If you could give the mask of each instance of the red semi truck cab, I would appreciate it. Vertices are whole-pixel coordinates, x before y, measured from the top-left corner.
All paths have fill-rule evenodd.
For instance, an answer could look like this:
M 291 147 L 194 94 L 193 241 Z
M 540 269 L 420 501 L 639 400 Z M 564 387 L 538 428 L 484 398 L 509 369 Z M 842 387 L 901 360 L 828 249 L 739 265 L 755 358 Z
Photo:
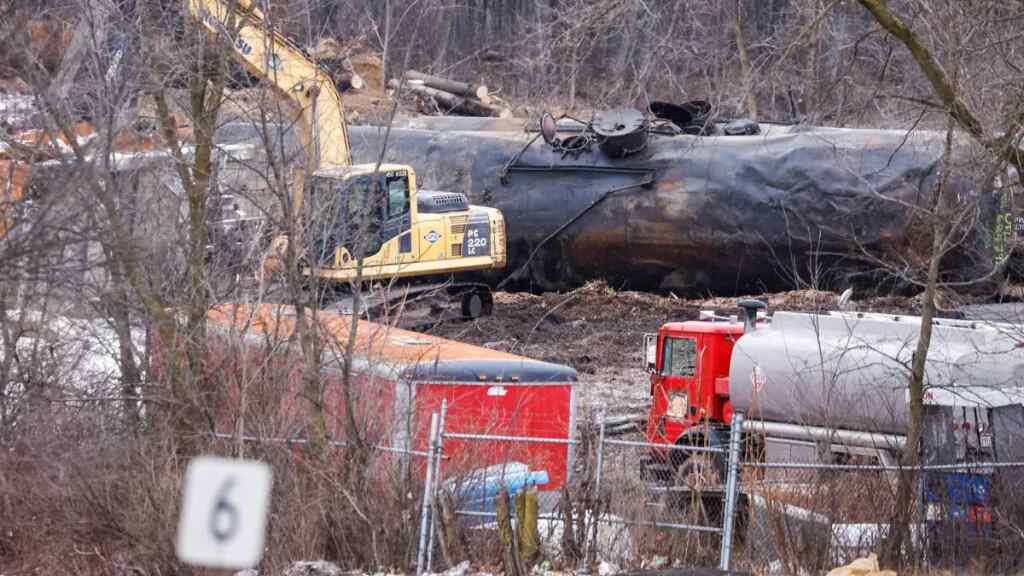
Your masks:
M 726 447 L 734 409 L 730 398 L 729 376 L 734 346 L 744 333 L 754 329 L 758 310 L 766 306 L 760 302 L 746 299 L 738 304 L 745 310 L 742 322 L 735 317 L 723 317 L 710 312 L 701 312 L 701 320 L 665 323 L 656 334 L 645 335 L 644 356 L 650 379 L 651 400 L 646 433 L 648 442 L 656 444 Z M 663 481 L 676 474 L 680 465 L 690 457 L 686 451 L 654 450 L 644 469 Z M 724 468 L 724 459 L 716 457 L 718 468 Z
M 729 425 L 732 415 L 728 384 L 730 360 L 734 344 L 744 331 L 744 323 L 729 319 L 721 321 L 699 321 L 671 322 L 662 326 L 657 334 L 645 337 L 645 356 L 650 377 L 651 402 L 647 428 L 648 442 L 663 444 L 690 443 L 705 443 L 709 430 L 719 430 Z

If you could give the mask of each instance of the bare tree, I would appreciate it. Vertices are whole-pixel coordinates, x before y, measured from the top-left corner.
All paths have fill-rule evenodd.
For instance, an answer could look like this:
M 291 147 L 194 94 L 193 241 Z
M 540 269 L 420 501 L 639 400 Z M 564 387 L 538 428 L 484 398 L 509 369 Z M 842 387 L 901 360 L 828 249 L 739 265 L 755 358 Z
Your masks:
M 879 25 L 907 48 L 931 89 L 933 98 L 923 97 L 924 111 L 945 115 L 949 121 L 942 174 L 924 210 L 922 236 L 925 246 L 922 273 L 913 280 L 923 288 L 921 332 L 910 370 L 909 384 L 911 413 L 903 462 L 912 467 L 918 464 L 924 414 L 925 370 L 935 313 L 937 291 L 944 288 L 961 288 L 995 278 L 1005 270 L 1010 253 L 1010 232 L 1003 223 L 1011 216 L 1006 209 L 1011 190 L 999 187 L 1009 167 L 1014 167 L 1019 178 L 1022 158 L 1019 147 L 1024 120 L 1024 110 L 1015 91 L 993 101 L 989 90 L 970 79 L 969 68 L 983 60 L 1009 63 L 1015 50 L 1012 32 L 1001 27 L 994 15 L 1006 12 L 1003 6 L 954 3 L 921 5 L 927 40 L 909 28 L 885 1 L 861 0 L 860 4 L 875 18 Z M 912 511 L 915 474 L 902 474 L 894 525 L 902 527 L 892 533 L 885 550 L 885 561 L 897 567 L 902 564 L 908 524 Z M 978 277 L 951 280 L 945 272 L 954 250 L 962 247 L 974 233 L 981 237 L 982 249 L 974 254 L 982 260 Z M 957 131 L 964 131 L 983 151 L 970 165 L 949 161 Z M 950 182 L 952 175 L 976 180 L 976 198 L 959 198 Z M 971 103 L 987 103 L 1000 113 L 984 119 L 972 109 Z M 1020 70 L 1008 65 L 1001 73 L 1020 78 Z M 903 261 L 899 274 L 908 275 L 907 261 Z M 979 35 L 979 27 L 985 27 L 985 33 Z

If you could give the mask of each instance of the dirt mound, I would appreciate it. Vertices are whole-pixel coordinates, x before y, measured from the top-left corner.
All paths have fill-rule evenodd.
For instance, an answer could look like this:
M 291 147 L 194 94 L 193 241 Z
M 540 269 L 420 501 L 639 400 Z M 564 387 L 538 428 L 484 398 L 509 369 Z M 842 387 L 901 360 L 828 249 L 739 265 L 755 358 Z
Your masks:
M 496 293 L 494 315 L 469 323 L 453 323 L 436 326 L 432 332 L 450 338 L 543 360 L 572 366 L 579 372 L 581 384 L 579 390 L 583 406 L 593 407 L 603 404 L 613 408 L 639 405 L 646 401 L 648 388 L 641 357 L 642 334 L 654 331 L 668 319 L 695 319 L 699 309 L 684 301 L 638 292 L 616 292 L 601 282 L 594 282 L 568 293 L 549 293 L 538 295 L 526 293 Z
M 355 72 L 360 75 L 367 85 L 362 91 L 369 93 L 383 94 L 385 84 L 383 73 L 383 64 L 379 55 L 374 52 L 365 51 L 352 54 L 349 59 Z
M 766 302 L 770 308 L 790 310 L 816 310 L 833 307 L 837 301 L 837 295 L 832 292 L 808 289 L 785 292 L 754 297 L 756 299 Z M 741 297 L 723 298 L 719 297 L 700 301 L 696 303 L 704 309 L 711 309 L 738 308 L 738 302 L 749 297 Z

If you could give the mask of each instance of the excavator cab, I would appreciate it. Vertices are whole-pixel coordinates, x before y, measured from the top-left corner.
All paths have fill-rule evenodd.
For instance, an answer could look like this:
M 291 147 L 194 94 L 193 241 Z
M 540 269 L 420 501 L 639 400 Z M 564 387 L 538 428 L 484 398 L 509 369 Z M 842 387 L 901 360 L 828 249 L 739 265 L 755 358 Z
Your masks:
M 306 247 L 307 260 L 313 267 L 305 273 L 338 281 L 354 280 L 358 261 L 363 260 L 363 279 L 368 280 L 410 275 L 449 274 L 453 272 L 486 269 L 504 265 L 504 223 L 499 211 L 470 205 L 464 194 L 417 190 L 415 174 L 410 167 L 398 165 L 364 166 L 319 171 L 306 180 Z
M 314 176 L 308 180 L 308 248 L 312 261 L 318 268 L 343 268 L 354 264 L 359 257 L 371 258 L 379 254 L 385 243 L 402 234 L 407 234 L 411 227 L 411 206 L 409 174 L 406 170 L 384 170 L 339 178 L 332 176 Z

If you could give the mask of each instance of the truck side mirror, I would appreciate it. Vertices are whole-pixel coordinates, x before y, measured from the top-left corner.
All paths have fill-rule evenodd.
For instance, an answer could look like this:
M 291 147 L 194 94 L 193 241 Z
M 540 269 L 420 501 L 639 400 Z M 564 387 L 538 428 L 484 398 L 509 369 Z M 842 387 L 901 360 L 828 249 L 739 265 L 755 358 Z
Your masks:
M 644 350 L 645 368 L 649 373 L 653 373 L 657 371 L 656 364 L 657 348 L 658 334 L 644 334 Z

